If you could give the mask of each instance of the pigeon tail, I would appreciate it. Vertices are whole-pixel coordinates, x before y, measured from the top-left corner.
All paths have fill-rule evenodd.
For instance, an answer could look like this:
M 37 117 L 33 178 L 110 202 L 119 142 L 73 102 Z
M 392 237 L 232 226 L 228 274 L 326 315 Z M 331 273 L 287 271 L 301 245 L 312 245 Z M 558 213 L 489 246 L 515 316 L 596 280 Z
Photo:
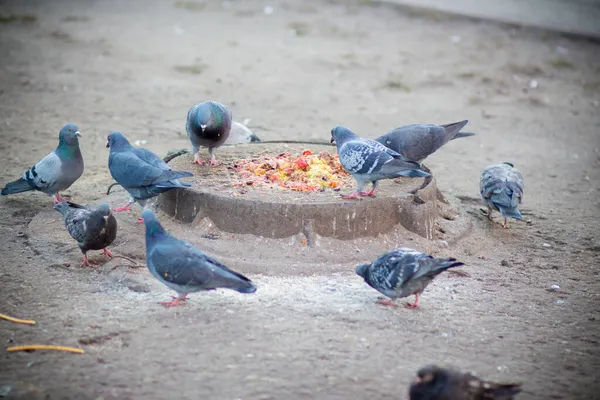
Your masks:
M 70 210 L 70 206 L 68 202 L 66 200 L 62 200 L 62 201 L 55 204 L 54 204 L 53 208 L 64 216 L 66 216 L 67 212 Z
M 453 140 L 459 138 L 474 136 L 475 134 L 476 133 L 466 132 L 459 132 L 451 139 Z
M 399 176 L 414 177 L 429 177 L 432 175 L 422 170 L 413 169 L 415 170 L 410 170 L 402 171 L 398 173 Z
M 256 292 L 257 288 L 256 287 L 252 282 L 248 281 L 247 281 L 243 287 L 235 288 L 232 289 L 235 290 L 240 293 L 247 294 Z
M 498 204 L 494 202 L 494 203 L 498 209 L 504 217 L 508 217 L 516 219 L 521 220 L 523 219 L 518 207 L 506 207 Z
M 413 279 L 416 279 L 422 276 L 435 276 L 451 268 L 458 267 L 464 265 L 464 263 L 458 261 L 454 258 L 427 258 L 419 261 L 421 268 L 418 269 Z
M 455 137 L 460 130 L 468 123 L 468 120 L 464 120 L 458 122 L 442 125 L 440 125 L 444 128 L 446 135 L 446 137 L 451 139 Z
M 250 142 L 261 142 L 261 140 L 258 136 L 253 133 L 252 133 L 250 137 Z
M 28 191 L 35 190 L 36 188 L 31 186 L 27 180 L 21 178 L 7 184 L 1 191 L 1 195 L 6 195 L 20 193 Z
M 182 188 L 191 187 L 193 183 L 183 182 L 182 182 L 176 179 L 171 180 L 158 183 L 149 187 L 149 189 L 154 188 L 166 189 L 177 188 Z M 161 192 L 158 193 L 162 193 L 162 190 Z
M 507 399 L 505 400 L 511 399 L 516 395 L 521 392 L 521 384 L 505 384 L 485 383 L 484 388 L 486 384 L 490 386 L 489 388 L 485 388 L 483 394 L 484 398 L 495 399 Z

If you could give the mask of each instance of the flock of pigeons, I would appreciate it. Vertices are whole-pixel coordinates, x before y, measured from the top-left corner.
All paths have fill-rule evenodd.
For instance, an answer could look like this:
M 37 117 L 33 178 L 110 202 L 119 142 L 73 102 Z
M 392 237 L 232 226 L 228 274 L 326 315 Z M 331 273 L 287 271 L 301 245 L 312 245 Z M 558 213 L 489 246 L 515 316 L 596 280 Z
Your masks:
M 91 209 L 69 201 L 59 193 L 70 187 L 83 173 L 84 165 L 78 139 L 81 135 L 76 125 L 68 124 L 61 129 L 57 148 L 23 174 L 21 178 L 6 185 L 0 194 L 5 195 L 37 190 L 52 196 L 55 209 L 63 215 L 68 232 L 77 242 L 84 256 L 83 265 L 91 265 L 87 255 L 88 250 L 102 250 L 102 254 L 113 257 L 107 248 L 117 235 L 117 221 L 112 212 L 128 211 L 136 201 L 144 208 L 138 223 L 145 223 L 147 267 L 153 276 L 178 294 L 173 300 L 160 303 L 169 307 L 183 304 L 189 293 L 220 288 L 227 288 L 243 293 L 254 293 L 257 287 L 248 278 L 234 271 L 187 242 L 176 238 L 164 230 L 153 211 L 145 208 L 148 200 L 168 190 L 190 187 L 191 183 L 180 180 L 194 175 L 187 171 L 172 171 L 164 160 L 148 150 L 131 145 L 123 133 L 115 132 L 108 135 L 106 147 L 110 149 L 108 165 L 111 176 L 132 196 L 127 205 L 111 210 L 106 203 Z M 452 139 L 471 136 L 472 133 L 460 132 L 467 120 L 447 125 L 408 125 L 399 127 L 374 140 L 362 138 L 340 125 L 331 130 L 331 142 L 336 144 L 341 165 L 356 179 L 357 187 L 355 192 L 342 198 L 361 200 L 366 196 L 373 196 L 379 180 L 401 177 L 430 177 L 431 173 L 420 162 Z M 434 278 L 447 269 L 464 265 L 454 258 L 438 258 L 409 248 L 400 248 L 385 253 L 371 263 L 359 265 L 355 271 L 367 284 L 391 299 L 378 303 L 397 307 L 393 300 L 415 295 L 415 301 L 408 308 L 417 308 L 419 296 Z M 483 381 L 472 375 L 428 365 L 420 370 L 410 389 L 410 398 L 414 400 L 437 399 L 512 399 L 520 390 L 520 384 L 496 384 Z M 233 131 L 242 132 L 245 141 L 260 141 L 246 127 L 233 121 L 230 110 L 222 104 L 210 101 L 198 104 L 190 109 L 187 116 L 186 129 L 193 147 L 194 163 L 204 164 L 198 153 L 201 147 L 208 148 L 210 165 L 218 165 L 213 151 L 225 143 Z M 488 208 L 487 216 L 491 219 L 492 210 L 498 210 L 504 217 L 504 228 L 508 217 L 522 219 L 519 208 L 523 193 L 523 176 L 510 162 L 487 167 L 483 172 L 480 183 L 480 192 Z M 367 192 L 362 189 L 370 182 L 373 188 Z

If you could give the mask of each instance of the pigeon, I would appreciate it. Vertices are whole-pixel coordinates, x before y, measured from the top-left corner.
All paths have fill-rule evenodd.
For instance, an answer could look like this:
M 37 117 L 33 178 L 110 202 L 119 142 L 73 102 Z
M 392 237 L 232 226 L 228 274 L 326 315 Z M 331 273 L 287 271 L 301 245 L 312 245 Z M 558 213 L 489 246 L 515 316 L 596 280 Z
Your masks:
M 361 138 L 353 132 L 343 126 L 337 126 L 331 130 L 331 143 L 336 143 L 340 162 L 344 169 L 354 177 L 357 183 L 357 190 L 351 195 L 341 195 L 346 199 L 362 199 L 358 196 L 366 196 L 375 197 L 374 193 L 379 180 L 396 178 L 400 176 L 417 177 L 431 177 L 418 163 L 407 160 L 400 154 L 373 140 Z M 372 190 L 368 192 L 363 192 L 363 187 L 370 182 L 372 183 Z
M 100 253 L 112 258 L 112 254 L 107 248 L 115 239 L 117 231 L 117 222 L 108 205 L 103 203 L 94 209 L 87 208 L 81 205 L 64 200 L 54 205 L 54 209 L 58 211 L 64 216 L 66 228 L 69 233 L 78 243 L 78 245 L 84 255 L 82 266 L 90 266 L 91 262 L 87 259 L 87 250 L 104 250 Z
M 187 300 L 187 293 L 224 288 L 234 290 L 243 293 L 252 293 L 256 291 L 256 286 L 246 277 L 232 270 L 213 258 L 208 256 L 187 242 L 176 238 L 167 233 L 157 219 L 155 214 L 150 210 L 144 210 L 142 214 L 146 227 L 146 249 L 147 265 L 152 275 L 164 284 L 178 293 L 178 297 L 173 297 L 172 301 L 159 303 L 169 307 L 176 306 Z
M 444 125 L 424 124 L 413 124 L 398 127 L 379 137 L 375 140 L 380 143 L 401 154 L 409 160 L 420 163 L 427 157 L 436 151 L 451 140 L 463 137 L 473 136 L 475 133 L 459 132 L 468 122 L 468 120 L 458 122 Z
M 194 156 L 194 163 L 199 164 L 205 163 L 200 160 L 198 152 L 200 147 L 207 147 L 210 155 L 210 164 L 214 166 L 218 164 L 214 154 L 214 150 L 224 144 L 228 139 L 232 125 L 232 118 L 231 111 L 221 103 L 211 101 L 198 104 L 192 107 L 187 114 L 186 130 L 192 144 Z
M 492 209 L 500 211 L 504 218 L 503 228 L 508 228 L 507 217 L 522 220 L 522 216 L 519 210 L 519 205 L 522 201 L 524 186 L 523 177 L 519 170 L 515 169 L 513 163 L 505 162 L 504 163 L 489 166 L 483 171 L 480 182 L 480 192 L 485 204 L 488 208 L 487 217 L 491 220 Z
M 513 400 L 517 394 L 521 392 L 521 384 L 513 383 L 508 383 L 500 384 L 481 380 L 472 374 L 462 373 L 456 370 L 442 368 L 435 365 L 430 365 L 419 369 L 417 376 L 410 386 L 409 391 L 410 400 Z
M 108 164 L 111 176 L 130 194 L 131 198 L 127 204 L 121 207 L 112 210 L 116 212 L 130 210 L 132 204 L 136 201 L 144 208 L 149 199 L 169 190 L 190 187 L 191 183 L 178 181 L 181 178 L 193 176 L 191 172 L 179 171 L 172 171 L 168 165 L 159 157 L 149 150 L 132 146 L 121 132 L 114 132 L 108 135 L 106 147 L 110 149 Z M 138 224 L 144 223 L 140 217 Z
M 84 164 L 79 145 L 78 137 L 81 137 L 78 127 L 74 124 L 67 124 L 59 131 L 59 144 L 55 150 L 25 172 L 21 178 L 15 181 L 9 183 L 1 190 L 1 195 L 6 195 L 35 190 L 51 195 L 55 204 L 67 198 L 62 197 L 59 192 L 67 189 L 81 176 L 84 170 Z
M 224 145 L 230 145 L 248 143 L 261 142 L 261 139 L 256 135 L 247 127 L 239 122 L 233 121 L 232 124 L 229 135 Z
M 392 300 L 379 300 L 379 304 L 397 307 L 392 301 L 397 298 L 403 298 L 415 294 L 415 303 L 407 304 L 408 308 L 414 308 L 418 307 L 419 296 L 435 277 L 447 269 L 464 265 L 462 262 L 458 262 L 455 258 L 435 258 L 431 255 L 407 248 L 400 248 L 383 254 L 371 263 L 358 265 L 355 272 L 364 279 L 367 284 L 383 294 L 391 298 Z

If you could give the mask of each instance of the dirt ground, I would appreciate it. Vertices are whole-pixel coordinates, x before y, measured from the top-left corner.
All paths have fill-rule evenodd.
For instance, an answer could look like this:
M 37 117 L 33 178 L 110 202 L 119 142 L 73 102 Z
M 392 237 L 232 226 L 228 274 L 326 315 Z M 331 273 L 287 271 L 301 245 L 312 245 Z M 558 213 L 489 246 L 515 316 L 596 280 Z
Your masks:
M 440 239 L 430 241 L 408 234 L 329 244 L 335 249 L 322 264 L 308 262 L 295 238 L 252 248 L 247 244 L 263 239 L 235 235 L 215 240 L 200 237 L 194 229 L 161 215 L 167 227 L 211 253 L 217 253 L 256 282 L 259 290 L 251 296 L 225 291 L 194 294 L 185 306 L 168 310 L 157 304 L 173 293 L 150 277 L 147 269 L 130 269 L 116 260 L 95 269 L 77 267 L 82 257 L 59 223 L 47 224 L 56 216 L 49 198 L 36 192 L 0 198 L 0 312 L 38 321 L 33 327 L 0 321 L 0 337 L 4 346 L 38 343 L 83 347 L 85 355 L 58 352 L 0 353 L 0 396 L 12 399 L 404 399 L 416 369 L 431 362 L 449 364 L 490 379 L 524 382 L 523 399 L 600 399 L 600 303 L 600 116 L 600 45 L 581 39 L 359 1 L 231 1 L 198 3 L 182 1 L 11 1 L 0 2 L 0 118 L 1 184 L 14 179 L 56 146 L 58 130 L 67 122 L 79 124 L 86 171 L 67 193 L 77 202 L 91 203 L 103 198 L 111 179 L 107 169 L 106 135 L 116 129 L 161 155 L 174 148 L 188 147 L 184 119 L 191 104 L 214 98 L 231 106 L 235 120 L 250 119 L 249 126 L 263 139 L 329 140 L 331 127 L 342 124 L 365 136 L 375 137 L 396 126 L 409 123 L 447 123 L 469 118 L 474 137 L 453 141 L 426 161 L 459 216 L 453 221 L 440 220 Z M 390 309 L 374 304 L 379 295 L 353 273 L 356 263 L 370 260 L 380 249 L 407 246 L 461 259 L 470 277 L 443 274 L 424 292 L 419 310 Z M 529 222 L 511 222 L 511 230 L 487 221 L 479 212 L 478 181 L 484 166 L 512 160 L 525 176 L 524 213 Z M 112 251 L 144 263 L 143 237 L 135 224 L 136 212 L 118 215 L 121 231 Z M 125 198 L 119 190 L 107 200 L 117 205 Z

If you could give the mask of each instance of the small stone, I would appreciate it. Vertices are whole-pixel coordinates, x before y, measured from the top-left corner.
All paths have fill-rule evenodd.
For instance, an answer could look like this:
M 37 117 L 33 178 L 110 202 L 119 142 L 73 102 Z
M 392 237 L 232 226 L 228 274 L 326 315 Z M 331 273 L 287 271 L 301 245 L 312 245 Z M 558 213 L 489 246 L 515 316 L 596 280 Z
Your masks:
M 508 267 L 510 266 L 509 262 L 507 260 L 503 259 L 500 264 L 501 266 Z
M 551 248 L 552 247 L 551 244 L 547 243 L 543 243 L 542 246 L 547 248 Z

